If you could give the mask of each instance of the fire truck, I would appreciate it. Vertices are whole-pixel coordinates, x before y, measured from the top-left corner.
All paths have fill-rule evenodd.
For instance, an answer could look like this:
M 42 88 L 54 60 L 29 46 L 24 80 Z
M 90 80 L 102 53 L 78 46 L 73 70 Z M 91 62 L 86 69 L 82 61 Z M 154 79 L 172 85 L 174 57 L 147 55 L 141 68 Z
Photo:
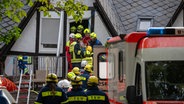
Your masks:
M 98 46 L 93 48 L 94 54 L 94 75 L 99 76 L 99 88 L 107 93 L 109 97 L 111 104 L 184 104 L 184 42 L 184 27 L 150 27 L 147 32 L 133 32 L 129 34 L 125 35 L 121 35 L 114 37 L 107 41 L 107 47 L 102 47 Z

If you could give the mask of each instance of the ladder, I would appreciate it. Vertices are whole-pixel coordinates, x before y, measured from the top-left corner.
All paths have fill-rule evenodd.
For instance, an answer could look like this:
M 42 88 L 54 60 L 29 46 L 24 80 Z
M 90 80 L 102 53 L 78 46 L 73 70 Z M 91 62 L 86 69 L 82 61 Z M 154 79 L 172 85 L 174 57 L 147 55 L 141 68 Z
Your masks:
M 28 85 L 28 89 L 24 88 L 25 91 L 27 91 L 27 96 L 22 97 L 27 99 L 27 104 L 29 104 L 30 96 L 31 87 L 32 77 L 33 72 L 31 68 L 30 71 L 30 75 L 28 76 L 29 78 L 28 83 L 26 80 L 24 83 L 22 82 L 23 80 L 23 76 L 24 78 L 23 74 L 23 70 L 21 70 L 21 72 L 19 82 L 17 95 L 16 100 L 16 104 L 20 103 L 19 102 L 20 94 L 21 90 L 24 90 L 20 88 L 23 86 L 21 85 L 25 84 L 23 85 Z

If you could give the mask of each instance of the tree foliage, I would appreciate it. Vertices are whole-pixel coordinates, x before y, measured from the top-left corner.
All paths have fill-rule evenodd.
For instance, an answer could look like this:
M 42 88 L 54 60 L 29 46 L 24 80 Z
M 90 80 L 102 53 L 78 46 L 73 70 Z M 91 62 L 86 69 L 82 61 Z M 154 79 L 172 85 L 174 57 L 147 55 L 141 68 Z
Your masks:
M 58 13 L 59 16 L 60 14 L 60 10 L 65 10 L 68 16 L 72 16 L 75 21 L 77 22 L 81 22 L 82 20 L 83 14 L 84 16 L 84 11 L 88 9 L 89 8 L 85 5 L 84 5 L 82 0 L 55 0 L 58 1 L 54 3 L 49 1 L 55 1 L 53 0 L 0 0 L 0 24 L 3 19 L 3 17 L 7 17 L 11 19 L 13 22 L 20 23 L 22 18 L 26 17 L 27 15 L 26 11 L 22 9 L 24 8 L 25 4 L 30 6 L 30 7 L 34 5 L 34 2 L 38 2 L 42 4 L 39 8 L 39 11 L 43 11 L 44 12 L 44 16 L 49 16 L 50 18 L 49 10 L 53 10 Z M 15 26 L 9 30 L 5 32 L 1 31 L 2 30 L 0 27 L 0 42 L 6 43 L 7 44 L 13 39 L 18 39 L 20 36 L 21 30 L 17 27 Z

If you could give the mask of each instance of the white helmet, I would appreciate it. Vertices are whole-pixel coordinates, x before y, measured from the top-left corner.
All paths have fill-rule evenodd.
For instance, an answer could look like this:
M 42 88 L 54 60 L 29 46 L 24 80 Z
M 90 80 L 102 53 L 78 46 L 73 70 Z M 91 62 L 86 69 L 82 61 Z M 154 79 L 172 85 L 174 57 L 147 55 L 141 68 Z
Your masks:
M 74 38 L 75 34 L 74 33 L 70 33 L 69 37 L 72 38 Z
M 70 82 L 66 79 L 64 79 L 58 82 L 58 87 L 64 88 L 68 88 L 71 87 L 71 82 Z
M 86 60 L 82 60 L 81 65 L 81 67 L 85 67 L 88 63 Z

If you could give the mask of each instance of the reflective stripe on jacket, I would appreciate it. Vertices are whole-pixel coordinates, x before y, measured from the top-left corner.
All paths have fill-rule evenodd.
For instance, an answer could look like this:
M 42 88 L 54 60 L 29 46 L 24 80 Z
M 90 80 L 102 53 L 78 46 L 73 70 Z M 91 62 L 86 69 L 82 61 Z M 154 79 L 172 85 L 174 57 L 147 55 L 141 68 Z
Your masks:
M 89 104 L 110 104 L 108 97 L 103 91 L 99 90 L 97 86 L 91 86 L 93 87 L 89 87 L 86 92 L 87 96 L 88 96 L 88 100 Z
M 72 88 L 73 89 L 69 92 L 67 92 L 68 99 L 67 104 L 88 104 L 87 96 L 83 89 L 81 87 L 79 88 L 74 88 L 76 89 Z

